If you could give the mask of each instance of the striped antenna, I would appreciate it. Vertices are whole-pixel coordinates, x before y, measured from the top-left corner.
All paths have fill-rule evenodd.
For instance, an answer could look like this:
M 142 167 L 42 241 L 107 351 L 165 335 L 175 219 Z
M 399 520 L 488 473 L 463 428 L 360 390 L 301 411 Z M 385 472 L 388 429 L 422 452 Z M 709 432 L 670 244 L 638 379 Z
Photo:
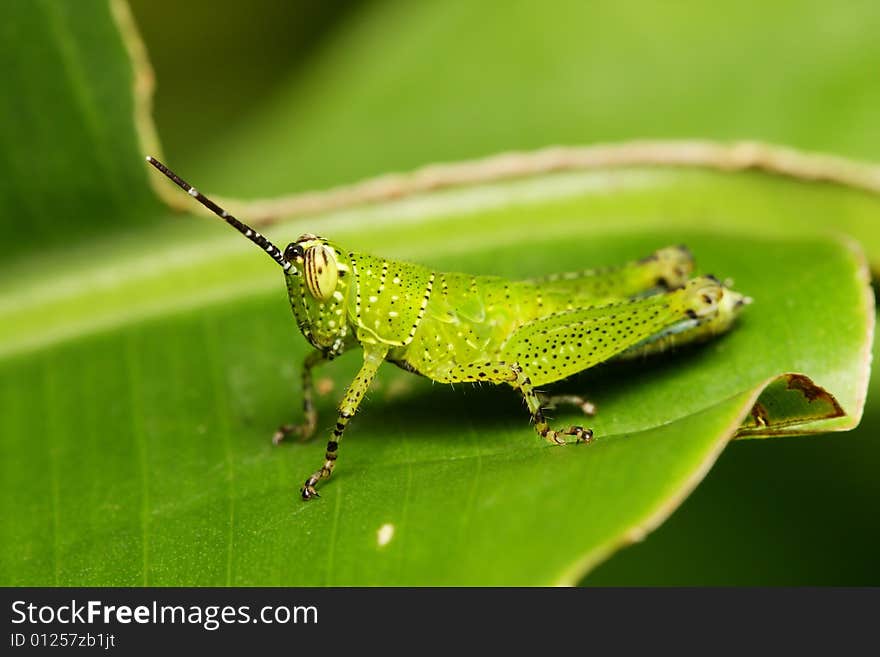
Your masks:
M 283 252 L 258 232 L 254 230 L 223 209 L 218 205 L 189 184 L 159 161 L 151 156 L 146 156 L 146 161 L 161 172 L 190 195 L 249 239 L 256 244 L 278 263 L 286 272 L 290 270 L 292 266 L 290 262 L 284 258 Z

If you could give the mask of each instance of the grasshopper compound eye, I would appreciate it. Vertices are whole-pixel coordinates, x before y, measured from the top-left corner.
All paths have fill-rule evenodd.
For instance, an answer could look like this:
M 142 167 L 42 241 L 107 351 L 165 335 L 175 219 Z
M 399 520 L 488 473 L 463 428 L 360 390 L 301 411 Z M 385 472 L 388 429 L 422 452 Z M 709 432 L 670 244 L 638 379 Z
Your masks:
M 307 248 L 304 255 L 304 272 L 306 285 L 311 295 L 319 301 L 326 301 L 330 299 L 335 291 L 338 279 L 338 272 L 337 263 L 334 251 L 328 246 L 321 244 Z
M 292 242 L 285 248 L 284 255 L 285 259 L 291 262 L 301 262 L 304 257 L 304 250 L 301 244 L 297 242 Z

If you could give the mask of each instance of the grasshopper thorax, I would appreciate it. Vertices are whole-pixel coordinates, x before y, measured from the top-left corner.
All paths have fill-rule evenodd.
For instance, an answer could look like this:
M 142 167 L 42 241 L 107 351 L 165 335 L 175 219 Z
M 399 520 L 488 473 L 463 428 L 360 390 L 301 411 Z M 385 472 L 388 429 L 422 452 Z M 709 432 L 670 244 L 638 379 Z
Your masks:
M 312 234 L 304 234 L 285 248 L 283 257 L 294 266 L 286 275 L 288 291 L 291 305 L 301 331 L 316 348 L 339 351 L 348 333 L 347 309 L 350 265 L 343 251 L 327 240 Z

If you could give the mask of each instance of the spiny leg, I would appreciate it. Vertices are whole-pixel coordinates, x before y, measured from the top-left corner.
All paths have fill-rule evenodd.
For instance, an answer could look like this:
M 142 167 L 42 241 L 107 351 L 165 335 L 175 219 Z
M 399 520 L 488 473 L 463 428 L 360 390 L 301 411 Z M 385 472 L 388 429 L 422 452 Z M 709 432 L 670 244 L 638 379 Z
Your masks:
M 310 438 L 315 431 L 317 420 L 317 413 L 314 407 L 314 388 L 312 376 L 312 370 L 317 366 L 329 361 L 328 354 L 322 351 L 313 351 L 304 359 L 302 370 L 302 386 L 304 421 L 300 425 L 290 424 L 281 425 L 272 437 L 272 442 L 277 445 L 291 434 L 298 434 L 301 442 Z
M 563 294 L 568 301 L 576 300 L 581 305 L 589 305 L 596 301 L 619 299 L 651 295 L 683 287 L 694 267 L 693 256 L 685 246 L 671 246 L 660 249 L 645 257 L 620 266 L 599 268 L 577 272 L 562 273 L 529 280 L 540 284 L 543 295 Z
M 597 408 L 595 404 L 583 396 L 571 394 L 549 395 L 542 392 L 536 392 L 544 409 L 553 409 L 561 405 L 577 407 L 584 414 L 591 417 L 596 414 Z
M 566 444 L 565 435 L 574 436 L 574 442 L 589 442 L 593 436 L 592 430 L 573 425 L 562 431 L 551 429 L 542 411 L 542 400 L 539 393 L 535 391 L 530 377 L 519 364 L 496 360 L 491 361 L 467 363 L 455 366 L 448 374 L 450 381 L 475 382 L 485 382 L 497 384 L 507 383 L 521 392 L 525 400 L 538 434 L 549 442 L 556 444 Z
M 668 293 L 551 314 L 527 323 L 515 330 L 507 339 L 498 353 L 502 361 L 519 364 L 530 377 L 532 385 L 541 386 L 561 380 L 632 350 L 642 349 L 672 330 L 679 336 L 691 336 L 686 332 L 708 331 L 718 319 L 720 307 L 726 293 L 718 282 L 708 277 L 691 280 L 684 288 Z
M 519 365 L 515 364 L 511 366 L 516 377 L 510 384 L 520 391 L 525 400 L 534 422 L 535 429 L 540 436 L 549 442 L 561 445 L 567 442 L 562 436 L 566 435 L 575 436 L 575 443 L 588 442 L 593 438 L 593 430 L 573 425 L 562 431 L 552 429 L 547 422 L 543 413 L 541 400 L 532 385 L 530 378 Z
M 364 363 L 355 378 L 348 387 L 344 396 L 340 403 L 336 425 L 328 442 L 323 465 L 307 479 L 301 489 L 302 499 L 308 500 L 319 496 L 315 487 L 319 481 L 329 478 L 335 466 L 339 445 L 348 422 L 355 413 L 373 379 L 387 352 L 387 347 L 365 347 L 364 354 Z
M 552 442 L 562 443 L 561 435 L 576 435 L 579 441 L 591 438 L 593 433 L 576 426 L 562 432 L 551 429 L 547 423 L 541 408 L 541 401 L 533 387 L 561 380 L 609 359 L 675 327 L 682 325 L 697 327 L 716 319 L 725 291 L 717 281 L 707 276 L 690 281 L 684 288 L 672 292 L 605 305 L 552 314 L 523 325 L 508 338 L 499 354 L 504 362 L 515 363 L 515 377 L 508 383 L 521 391 L 532 414 L 537 432 Z

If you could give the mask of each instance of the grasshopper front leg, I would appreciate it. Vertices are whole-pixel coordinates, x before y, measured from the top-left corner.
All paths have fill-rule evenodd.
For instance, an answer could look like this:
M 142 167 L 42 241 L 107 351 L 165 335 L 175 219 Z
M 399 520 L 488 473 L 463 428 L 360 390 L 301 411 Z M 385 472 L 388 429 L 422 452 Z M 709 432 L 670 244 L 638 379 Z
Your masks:
M 315 431 L 317 420 L 317 413 L 314 407 L 314 389 L 312 371 L 317 366 L 327 362 L 331 359 L 329 352 L 319 351 L 312 351 L 304 360 L 302 370 L 302 388 L 304 421 L 301 425 L 286 424 L 279 427 L 272 437 L 273 444 L 279 444 L 288 436 L 295 433 L 299 435 L 301 442 L 309 439 Z
M 326 447 L 324 464 L 307 479 L 301 489 L 302 499 L 308 500 L 319 496 L 316 490 L 316 486 L 320 480 L 329 478 L 335 466 L 338 455 L 338 449 L 345 429 L 349 421 L 355 414 L 364 396 L 375 376 L 388 351 L 387 346 L 371 345 L 365 345 L 364 352 L 364 363 L 356 376 L 349 386 L 339 405 L 337 421 Z

